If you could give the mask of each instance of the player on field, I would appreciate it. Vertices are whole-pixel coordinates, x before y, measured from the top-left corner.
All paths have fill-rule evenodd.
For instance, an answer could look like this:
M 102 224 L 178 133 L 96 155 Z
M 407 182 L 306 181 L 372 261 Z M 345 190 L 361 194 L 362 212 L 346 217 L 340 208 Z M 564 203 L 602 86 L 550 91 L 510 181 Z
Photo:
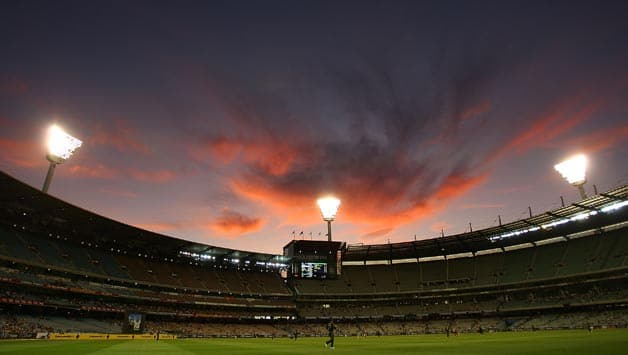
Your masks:
M 325 347 L 331 346 L 331 349 L 335 349 L 334 344 L 334 338 L 335 334 L 334 334 L 336 327 L 333 322 L 333 320 L 332 320 L 328 323 L 327 327 L 329 338 L 330 339 L 325 342 Z

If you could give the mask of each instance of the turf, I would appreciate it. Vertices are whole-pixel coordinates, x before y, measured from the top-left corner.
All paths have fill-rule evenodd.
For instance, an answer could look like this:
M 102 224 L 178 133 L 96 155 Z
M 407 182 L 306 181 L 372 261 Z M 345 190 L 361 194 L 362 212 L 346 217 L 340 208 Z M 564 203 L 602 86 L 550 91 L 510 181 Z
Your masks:
M 323 347 L 324 338 L 301 338 L 296 341 L 285 339 L 212 339 L 203 340 L 186 339 L 163 341 L 138 340 L 134 341 L 53 341 L 43 340 L 21 341 L 0 341 L 0 355 L 9 354 L 55 354 L 64 355 L 87 354 L 101 355 L 118 354 L 149 354 L 153 355 L 184 354 L 324 354 L 328 353 L 368 355 L 373 354 L 435 354 L 483 354 L 626 354 L 628 350 L 628 329 L 601 330 L 590 333 L 583 330 L 571 331 L 523 332 L 514 333 L 470 334 L 447 338 L 443 335 L 397 336 L 360 338 L 350 337 L 337 337 L 335 350 Z

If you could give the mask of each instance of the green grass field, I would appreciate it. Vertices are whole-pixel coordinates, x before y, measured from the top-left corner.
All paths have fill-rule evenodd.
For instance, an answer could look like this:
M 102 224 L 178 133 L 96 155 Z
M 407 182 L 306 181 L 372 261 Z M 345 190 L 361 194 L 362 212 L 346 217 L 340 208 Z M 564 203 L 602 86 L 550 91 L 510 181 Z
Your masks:
M 335 350 L 323 347 L 324 338 L 301 338 L 296 341 L 285 339 L 214 339 L 200 340 L 186 339 L 163 341 L 138 340 L 134 341 L 52 341 L 44 340 L 0 341 L 0 355 L 9 354 L 55 354 L 64 355 L 87 354 L 103 355 L 116 354 L 152 354 L 156 355 L 177 354 L 320 354 L 330 353 L 367 355 L 372 354 L 479 354 L 594 354 L 598 355 L 615 354 L 628 354 L 628 330 L 600 330 L 589 333 L 583 330 L 484 334 L 470 334 L 447 338 L 443 335 L 399 336 L 359 338 L 351 337 L 347 338 L 337 337 Z

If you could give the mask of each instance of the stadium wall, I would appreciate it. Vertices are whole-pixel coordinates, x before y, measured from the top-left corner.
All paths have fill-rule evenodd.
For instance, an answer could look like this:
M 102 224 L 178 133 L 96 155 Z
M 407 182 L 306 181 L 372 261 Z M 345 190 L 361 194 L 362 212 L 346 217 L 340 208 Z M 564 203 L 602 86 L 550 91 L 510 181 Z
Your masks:
M 48 335 L 48 339 L 53 340 L 156 340 L 156 335 L 147 333 L 143 334 L 116 334 L 94 333 L 51 333 Z M 159 337 L 160 340 L 177 339 L 177 335 L 167 334 L 160 334 Z

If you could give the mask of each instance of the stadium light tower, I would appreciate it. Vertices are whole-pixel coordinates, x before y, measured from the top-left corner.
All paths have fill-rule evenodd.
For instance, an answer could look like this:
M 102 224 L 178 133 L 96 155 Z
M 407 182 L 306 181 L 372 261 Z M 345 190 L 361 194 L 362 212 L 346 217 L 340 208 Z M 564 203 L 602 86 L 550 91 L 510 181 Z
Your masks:
M 321 198 L 316 201 L 320 209 L 323 220 L 327 221 L 328 231 L 328 241 L 332 241 L 331 223 L 335 218 L 340 204 L 340 200 L 334 197 L 327 197 Z
M 47 159 L 50 163 L 49 167 L 42 190 L 45 194 L 48 191 L 56 166 L 64 162 L 71 157 L 72 154 L 82 145 L 82 141 L 68 134 L 56 125 L 52 125 L 48 131 L 47 144 L 48 152 L 46 156 Z
M 554 166 L 555 170 L 561 174 L 569 183 L 578 188 L 582 199 L 587 198 L 586 193 L 583 186 L 586 182 L 586 171 L 587 159 L 584 154 L 578 154 Z

